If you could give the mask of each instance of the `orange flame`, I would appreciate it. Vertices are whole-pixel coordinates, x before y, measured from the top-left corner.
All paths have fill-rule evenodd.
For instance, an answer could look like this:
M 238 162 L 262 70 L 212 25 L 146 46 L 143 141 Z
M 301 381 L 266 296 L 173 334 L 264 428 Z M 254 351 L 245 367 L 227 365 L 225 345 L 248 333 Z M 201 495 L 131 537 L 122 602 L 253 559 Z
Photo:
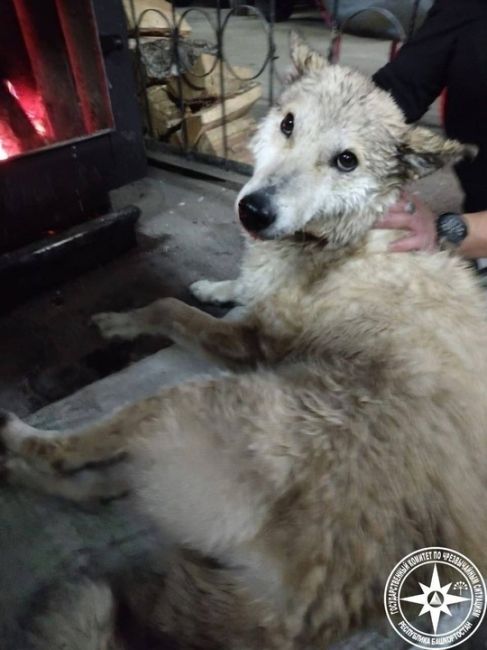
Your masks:
M 47 118 L 43 104 L 40 95 L 24 91 L 20 93 L 10 80 L 6 80 L 5 83 L 10 93 L 19 103 L 30 120 L 39 135 L 46 136 L 48 132 L 46 126 Z
M 34 92 L 32 89 L 14 85 L 11 80 L 5 80 L 5 84 L 9 92 L 16 100 L 30 121 L 37 133 L 44 139 L 49 139 L 50 127 L 45 108 L 40 94 Z M 8 123 L 0 122 L 0 161 L 5 160 L 22 152 L 22 143 L 17 140 Z

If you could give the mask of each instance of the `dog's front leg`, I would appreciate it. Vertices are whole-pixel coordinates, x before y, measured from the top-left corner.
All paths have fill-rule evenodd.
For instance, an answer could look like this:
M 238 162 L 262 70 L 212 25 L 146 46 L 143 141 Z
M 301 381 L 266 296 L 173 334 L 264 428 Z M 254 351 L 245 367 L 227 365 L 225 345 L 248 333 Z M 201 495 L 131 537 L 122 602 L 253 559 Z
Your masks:
M 247 364 L 252 365 L 266 357 L 257 329 L 248 323 L 240 322 L 223 321 L 173 298 L 165 298 L 154 302 L 143 308 L 124 313 L 101 313 L 92 318 L 105 338 L 113 338 L 132 339 L 143 334 L 165 336 L 186 347 L 199 349 L 209 355 L 229 364 Z

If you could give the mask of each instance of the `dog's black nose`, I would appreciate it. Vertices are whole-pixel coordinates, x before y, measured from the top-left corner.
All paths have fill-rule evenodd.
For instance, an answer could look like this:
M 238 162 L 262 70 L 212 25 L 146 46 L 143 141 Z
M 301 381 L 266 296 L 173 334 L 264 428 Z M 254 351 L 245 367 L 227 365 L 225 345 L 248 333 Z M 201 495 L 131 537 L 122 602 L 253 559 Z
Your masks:
M 272 199 L 268 192 L 264 191 L 257 191 L 243 197 L 240 201 L 238 205 L 239 218 L 244 228 L 251 232 L 256 232 L 263 231 L 275 221 L 277 216 L 274 209 Z

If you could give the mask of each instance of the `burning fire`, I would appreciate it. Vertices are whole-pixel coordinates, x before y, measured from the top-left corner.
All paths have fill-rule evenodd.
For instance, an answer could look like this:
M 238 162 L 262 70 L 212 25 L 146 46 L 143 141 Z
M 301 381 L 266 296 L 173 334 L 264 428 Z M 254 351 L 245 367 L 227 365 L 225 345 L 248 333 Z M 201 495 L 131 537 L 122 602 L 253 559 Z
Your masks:
M 5 160 L 12 156 L 20 152 L 17 140 L 11 130 L 7 123 L 0 122 L 0 161 Z
M 6 80 L 6 85 L 10 93 L 19 103 L 30 120 L 38 134 L 42 136 L 47 136 L 47 129 L 45 125 L 46 119 L 45 111 L 42 102 L 40 95 L 36 95 L 30 93 L 31 97 L 27 98 L 27 93 L 24 93 L 25 98 L 23 102 L 11 81 Z
M 19 109 L 29 120 L 42 141 L 45 142 L 49 140 L 51 133 L 51 129 L 43 102 L 41 96 L 30 88 L 17 86 L 10 80 L 3 81 L 10 95 L 16 100 Z M 21 142 L 10 125 L 4 121 L 0 121 L 0 161 L 22 153 L 32 147 Z
M 0 140 L 0 160 L 4 160 L 8 158 L 9 156 L 7 152 L 3 146 L 2 142 Z

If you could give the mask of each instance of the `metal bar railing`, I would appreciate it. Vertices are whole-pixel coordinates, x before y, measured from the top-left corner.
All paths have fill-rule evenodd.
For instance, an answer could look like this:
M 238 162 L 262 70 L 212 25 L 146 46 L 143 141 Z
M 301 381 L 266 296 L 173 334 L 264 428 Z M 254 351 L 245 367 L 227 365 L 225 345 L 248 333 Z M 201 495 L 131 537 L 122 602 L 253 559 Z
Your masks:
M 274 91 L 276 50 L 274 38 L 275 0 L 270 0 L 270 20 L 268 21 L 257 7 L 246 4 L 232 7 L 228 10 L 222 9 L 222 0 L 216 0 L 216 7 L 213 11 L 192 6 L 187 8 L 180 14 L 176 11 L 174 3 L 172 3 L 170 18 L 158 9 L 147 9 L 137 16 L 134 4 L 134 0 L 130 0 L 132 19 L 134 25 L 135 49 L 137 72 L 143 91 L 143 106 L 146 117 L 147 128 L 150 136 L 156 136 L 152 119 L 149 100 L 147 92 L 148 81 L 143 63 L 143 56 L 141 48 L 141 40 L 144 21 L 151 12 L 161 17 L 167 27 L 168 37 L 171 42 L 171 53 L 170 66 L 175 78 L 177 92 L 176 103 L 181 118 L 182 152 L 187 158 L 192 156 L 186 121 L 183 80 L 189 87 L 197 89 L 188 77 L 189 67 L 181 55 L 181 42 L 187 40 L 182 38 L 181 31 L 182 25 L 191 13 L 198 13 L 206 18 L 214 35 L 216 61 L 211 68 L 200 75 L 191 69 L 191 79 L 205 77 L 213 73 L 218 65 L 219 71 L 219 96 L 221 100 L 221 124 L 223 144 L 223 160 L 229 160 L 226 103 L 226 75 L 230 75 L 242 82 L 251 82 L 261 77 L 268 69 L 268 93 L 269 105 L 274 102 Z M 264 27 L 266 39 L 266 49 L 262 63 L 258 65 L 255 73 L 245 78 L 232 66 L 226 52 L 225 36 L 232 16 L 243 11 L 257 18 Z

